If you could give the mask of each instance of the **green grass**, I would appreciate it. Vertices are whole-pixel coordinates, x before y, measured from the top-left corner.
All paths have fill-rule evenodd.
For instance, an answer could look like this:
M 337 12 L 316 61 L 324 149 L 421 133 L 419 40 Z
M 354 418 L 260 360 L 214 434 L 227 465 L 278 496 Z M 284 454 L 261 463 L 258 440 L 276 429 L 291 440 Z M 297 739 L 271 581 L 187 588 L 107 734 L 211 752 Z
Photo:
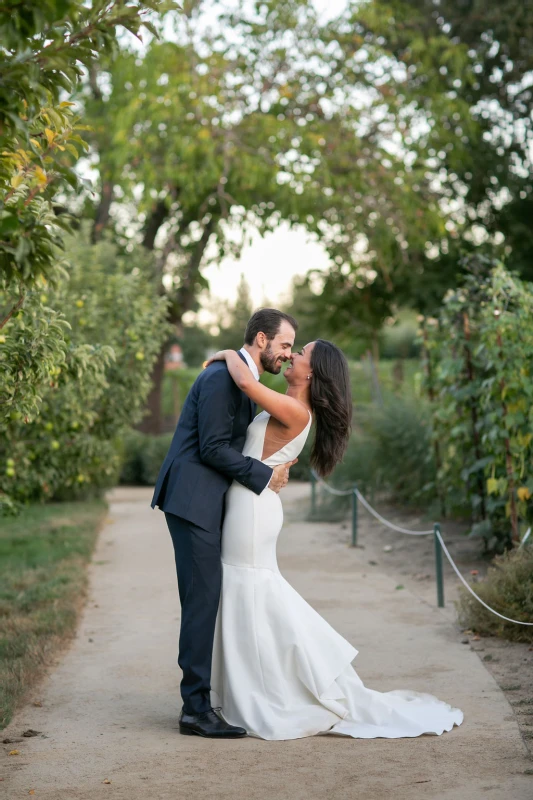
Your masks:
M 0 518 L 0 729 L 8 724 L 16 707 L 50 662 L 52 657 L 74 631 L 87 587 L 86 565 L 92 554 L 98 531 L 108 508 L 103 501 L 96 501 L 29 506 L 17 518 Z

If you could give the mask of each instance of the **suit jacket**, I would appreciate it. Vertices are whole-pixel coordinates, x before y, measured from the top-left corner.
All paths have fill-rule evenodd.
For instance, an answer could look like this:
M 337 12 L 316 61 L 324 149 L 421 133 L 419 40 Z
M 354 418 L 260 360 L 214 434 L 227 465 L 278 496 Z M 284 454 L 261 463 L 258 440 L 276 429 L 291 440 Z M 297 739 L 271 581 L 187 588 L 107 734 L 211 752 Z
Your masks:
M 200 374 L 188 393 L 168 452 L 160 470 L 151 504 L 152 509 L 157 505 L 164 511 L 177 515 L 208 531 L 218 531 L 222 522 L 225 494 L 234 479 L 257 494 L 261 493 L 270 480 L 273 470 L 258 460 L 242 455 L 247 429 L 255 414 L 255 405 L 236 385 L 229 373 L 225 361 L 212 364 Z

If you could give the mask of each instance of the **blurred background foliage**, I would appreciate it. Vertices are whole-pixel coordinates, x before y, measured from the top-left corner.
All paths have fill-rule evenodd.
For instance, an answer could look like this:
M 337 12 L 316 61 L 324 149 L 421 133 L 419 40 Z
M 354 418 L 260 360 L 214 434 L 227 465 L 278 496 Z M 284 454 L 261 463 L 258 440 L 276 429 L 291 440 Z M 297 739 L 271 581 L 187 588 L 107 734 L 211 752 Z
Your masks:
M 15 510 L 17 503 L 74 497 L 111 485 L 122 464 L 122 481 L 152 483 L 186 395 L 209 351 L 241 345 L 243 328 L 253 308 L 245 275 L 231 305 L 211 298 L 212 325 L 199 325 L 197 313 L 210 294 L 205 268 L 227 256 L 238 257 L 251 232 L 272 232 L 282 223 L 303 230 L 327 251 L 329 267 L 296 278 L 282 306 L 299 319 L 299 344 L 321 336 L 337 341 L 350 360 L 355 410 L 352 444 L 333 481 L 386 491 L 399 502 L 462 518 L 490 551 L 511 547 L 531 521 L 531 416 L 520 404 L 531 395 L 530 310 L 533 250 L 531 176 L 532 54 L 526 43 L 533 27 L 530 4 L 403 0 L 349 2 L 339 14 L 322 15 L 308 0 L 272 0 L 223 8 L 220 3 L 114 2 L 67 0 L 20 4 L 8 0 L 0 10 L 3 82 L 0 91 L 0 137 L 3 155 L 0 171 L 0 497 L 5 510 Z M 185 367 L 165 370 L 165 356 L 172 344 L 180 344 Z M 306 449 L 292 475 L 307 476 Z M 266 377 L 273 388 L 284 390 L 283 377 Z

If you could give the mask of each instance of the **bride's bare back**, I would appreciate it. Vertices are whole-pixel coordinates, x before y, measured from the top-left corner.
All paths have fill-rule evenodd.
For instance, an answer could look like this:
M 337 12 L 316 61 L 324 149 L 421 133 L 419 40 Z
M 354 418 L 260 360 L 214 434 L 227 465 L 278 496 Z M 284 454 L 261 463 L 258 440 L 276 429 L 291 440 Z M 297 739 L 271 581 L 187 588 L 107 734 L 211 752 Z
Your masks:
M 307 424 L 297 423 L 296 427 L 293 426 L 289 427 L 283 424 L 278 420 L 271 416 L 267 424 L 263 446 L 263 450 L 261 460 L 264 461 L 287 445 L 303 431 Z

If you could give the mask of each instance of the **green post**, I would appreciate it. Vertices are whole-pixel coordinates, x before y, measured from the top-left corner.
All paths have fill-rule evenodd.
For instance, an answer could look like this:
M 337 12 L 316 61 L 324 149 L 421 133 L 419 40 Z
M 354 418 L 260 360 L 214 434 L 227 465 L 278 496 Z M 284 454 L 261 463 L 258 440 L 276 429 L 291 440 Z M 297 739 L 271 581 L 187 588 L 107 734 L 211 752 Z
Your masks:
M 437 535 L 440 531 L 440 525 L 437 523 L 434 524 L 434 537 L 435 557 L 437 592 L 437 600 L 439 609 L 445 606 L 444 599 L 443 566 L 441 545 Z
M 352 493 L 352 538 L 351 543 L 352 547 L 357 547 L 357 503 L 356 486 Z
M 311 514 L 313 518 L 316 514 L 316 479 L 312 471 L 311 473 Z

